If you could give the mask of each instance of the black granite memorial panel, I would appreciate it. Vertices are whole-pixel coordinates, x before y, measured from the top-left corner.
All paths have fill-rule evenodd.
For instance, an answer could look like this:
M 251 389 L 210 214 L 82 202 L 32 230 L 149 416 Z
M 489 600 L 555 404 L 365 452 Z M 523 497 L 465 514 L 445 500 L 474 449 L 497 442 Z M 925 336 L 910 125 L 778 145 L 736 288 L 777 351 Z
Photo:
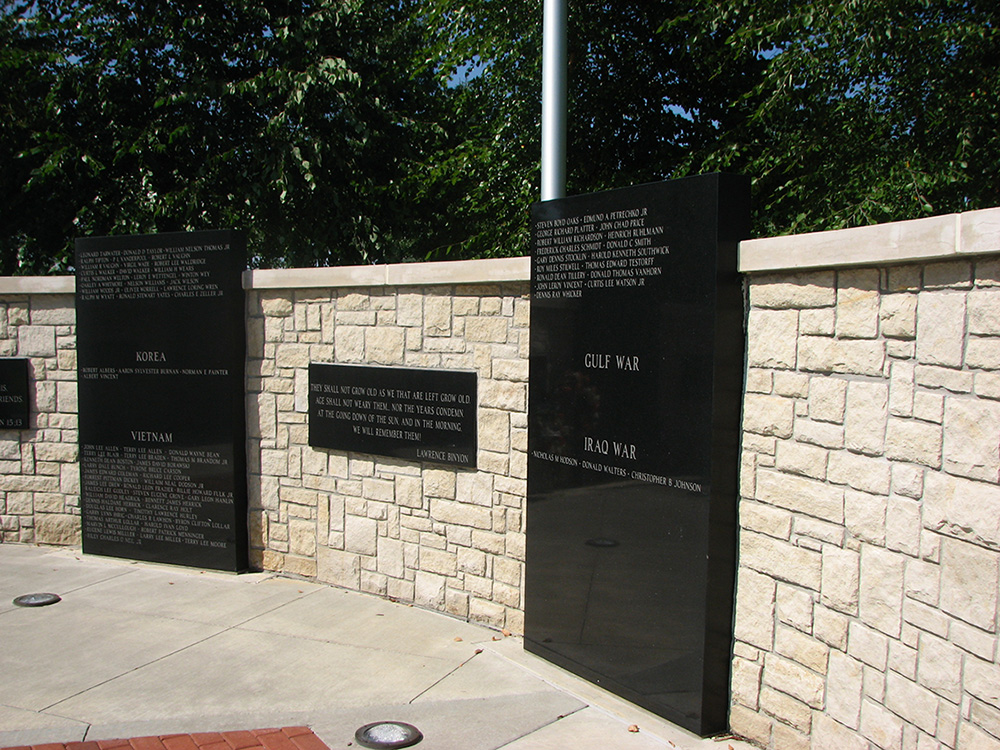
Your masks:
M 28 371 L 29 363 L 27 359 L 0 359 L 0 429 L 27 429 L 29 425 L 29 380 Z
M 227 230 L 77 239 L 77 318 L 83 550 L 89 553 L 231 571 L 247 568 L 247 517 L 244 382 L 245 343 L 244 304 L 241 275 L 245 265 L 245 240 L 242 233 Z
M 532 279 L 525 647 L 697 733 L 708 734 L 726 729 L 735 554 L 740 398 L 743 374 L 742 288 L 736 269 L 737 242 L 749 231 L 749 187 L 746 179 L 728 175 L 711 175 L 538 203 L 532 207 Z
M 310 363 L 309 375 L 309 445 L 317 447 L 475 468 L 477 459 L 477 374 L 472 372 Z

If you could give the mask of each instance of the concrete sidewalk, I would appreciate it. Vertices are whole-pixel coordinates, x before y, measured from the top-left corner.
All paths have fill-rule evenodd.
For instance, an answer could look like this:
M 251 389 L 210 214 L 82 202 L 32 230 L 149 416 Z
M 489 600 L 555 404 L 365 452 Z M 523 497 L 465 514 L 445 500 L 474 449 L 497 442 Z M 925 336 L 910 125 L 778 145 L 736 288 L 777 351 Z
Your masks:
M 0 747 L 195 732 L 244 730 L 284 726 L 308 726 L 333 750 L 349 747 L 357 728 L 372 721 L 396 720 L 414 723 L 425 735 L 420 750 L 518 750 L 577 749 L 750 748 L 743 742 L 703 740 L 523 651 L 520 640 L 442 615 L 323 585 L 266 574 L 229 575 L 82 555 L 79 551 L 4 544 L 0 546 Z M 63 601 L 47 607 L 27 608 L 12 605 L 14 596 L 42 592 L 57 593 Z

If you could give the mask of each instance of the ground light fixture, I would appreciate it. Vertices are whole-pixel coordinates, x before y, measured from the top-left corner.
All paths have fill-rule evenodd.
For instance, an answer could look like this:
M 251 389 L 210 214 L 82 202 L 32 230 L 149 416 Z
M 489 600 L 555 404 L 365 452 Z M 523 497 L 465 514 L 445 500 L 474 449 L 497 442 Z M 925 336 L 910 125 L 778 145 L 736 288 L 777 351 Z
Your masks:
M 414 726 L 407 723 L 392 721 L 384 721 L 367 724 L 357 729 L 355 733 L 355 740 L 364 748 L 380 749 L 403 748 L 415 745 L 423 739 L 422 733 Z
M 52 593 L 33 593 L 19 596 L 13 599 L 13 604 L 17 606 L 26 607 L 39 607 L 53 604 L 61 601 L 61 597 Z

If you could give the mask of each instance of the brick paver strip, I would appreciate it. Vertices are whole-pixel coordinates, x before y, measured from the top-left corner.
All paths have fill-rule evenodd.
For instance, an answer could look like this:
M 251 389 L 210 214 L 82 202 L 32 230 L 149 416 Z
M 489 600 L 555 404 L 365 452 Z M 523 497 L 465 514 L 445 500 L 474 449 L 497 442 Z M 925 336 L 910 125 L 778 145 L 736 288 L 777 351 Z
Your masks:
M 282 732 L 277 733 L 261 735 L 259 739 L 261 743 L 266 750 L 298 750 L 298 748 L 289 736 Z
M 255 735 L 249 731 L 227 732 L 225 738 L 226 742 L 231 746 L 233 750 L 244 750 L 251 748 L 259 747 L 261 743 Z
M 205 733 L 194 733 L 190 735 L 195 744 L 201 747 L 218 742 L 223 741 L 222 735 L 216 732 L 207 732 Z
M 167 750 L 198 750 L 198 746 L 194 741 L 190 735 L 172 735 L 160 738 Z
M 293 727 L 223 732 L 208 732 L 189 734 L 175 734 L 111 740 L 59 743 L 49 743 L 30 746 L 19 746 L 4 748 L 0 750 L 330 750 L 308 727 Z
M 297 746 L 298 750 L 328 750 L 327 746 L 315 735 L 311 731 L 291 737 L 293 743 Z
M 130 744 L 134 750 L 167 750 L 159 737 L 142 737 L 138 738 L 130 739 Z

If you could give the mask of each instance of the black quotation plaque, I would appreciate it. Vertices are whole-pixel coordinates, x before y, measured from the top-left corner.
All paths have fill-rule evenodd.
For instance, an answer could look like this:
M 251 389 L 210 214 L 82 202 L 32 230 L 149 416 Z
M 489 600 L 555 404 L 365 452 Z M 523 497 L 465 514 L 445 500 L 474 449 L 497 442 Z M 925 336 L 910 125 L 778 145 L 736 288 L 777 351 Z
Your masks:
M 29 426 L 28 359 L 0 359 L 0 429 L 27 429 Z
M 748 235 L 750 183 L 741 177 L 716 174 L 537 203 L 532 208 L 532 283 L 526 591 L 526 648 L 696 733 L 707 735 L 727 729 L 735 563 L 740 410 L 744 358 L 742 288 L 737 272 L 737 242 Z
M 83 550 L 88 553 L 236 572 L 247 568 L 247 507 L 244 392 L 245 332 L 241 275 L 245 265 L 245 237 L 241 232 L 222 230 L 154 235 L 86 238 L 76 240 L 79 392 L 79 424 Z
M 316 447 L 475 468 L 477 459 L 477 374 L 472 372 L 311 363 L 309 371 L 309 445 Z

